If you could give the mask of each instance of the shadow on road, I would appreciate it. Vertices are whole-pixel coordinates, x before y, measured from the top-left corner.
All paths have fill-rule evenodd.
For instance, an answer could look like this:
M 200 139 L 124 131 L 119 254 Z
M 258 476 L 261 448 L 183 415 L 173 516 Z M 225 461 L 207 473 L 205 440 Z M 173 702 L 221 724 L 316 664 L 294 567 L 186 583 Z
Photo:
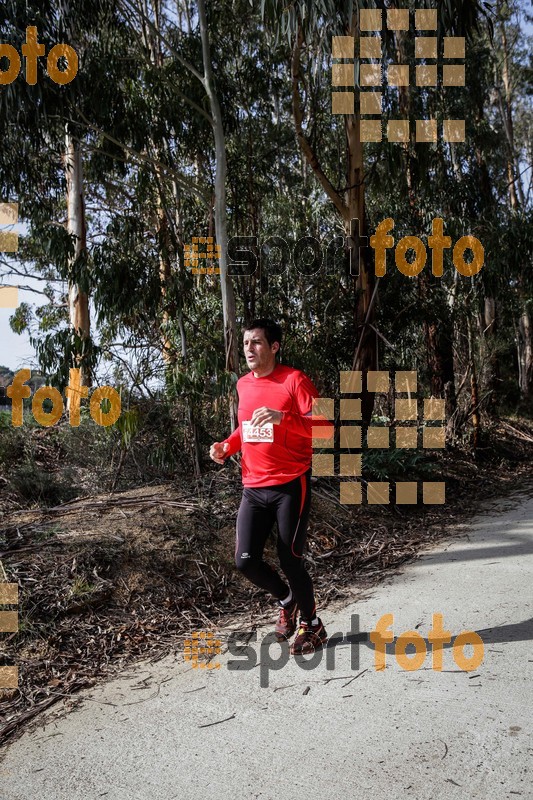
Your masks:
M 533 617 L 523 621 L 475 631 L 480 637 L 485 645 L 489 643 L 501 643 L 519 641 L 528 641 L 533 640 Z M 333 634 L 325 645 L 326 649 L 348 644 L 363 645 L 373 650 L 374 646 L 370 639 L 370 631 L 348 634 L 343 639 L 341 634 Z M 394 655 L 398 636 L 393 641 L 385 645 L 385 649 L 388 654 Z M 452 648 L 454 639 L 462 631 L 452 632 L 451 642 L 443 644 L 444 649 Z M 427 649 L 431 649 L 432 643 L 427 639 L 422 637 Z M 408 645 L 406 653 L 414 652 L 414 646 Z

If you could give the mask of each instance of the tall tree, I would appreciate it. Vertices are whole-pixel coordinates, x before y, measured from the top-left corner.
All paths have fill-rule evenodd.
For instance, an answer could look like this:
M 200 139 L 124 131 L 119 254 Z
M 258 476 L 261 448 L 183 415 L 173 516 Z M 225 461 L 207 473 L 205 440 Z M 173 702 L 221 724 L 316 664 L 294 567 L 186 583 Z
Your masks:
M 198 0 L 199 23 L 202 44 L 203 74 L 202 81 L 209 101 L 215 144 L 215 225 L 217 242 L 220 247 L 220 255 L 219 259 L 226 358 L 226 369 L 238 375 L 239 348 L 237 336 L 235 300 L 231 276 L 228 274 L 227 255 L 228 236 L 227 231 L 226 198 L 227 164 L 225 138 L 220 103 L 215 87 L 211 58 L 208 23 L 204 0 Z M 237 427 L 237 407 L 234 394 L 230 396 L 230 415 L 232 427 Z
M 66 226 L 69 234 L 74 240 L 74 251 L 70 259 L 70 271 L 72 276 L 74 265 L 86 262 L 87 256 L 85 202 L 84 191 L 81 146 L 70 131 L 67 124 L 65 136 L 65 157 L 64 155 L 67 195 L 67 219 Z M 76 357 L 76 362 L 75 366 L 79 368 L 82 385 L 92 386 L 91 367 L 84 355 L 83 350 L 90 337 L 89 295 L 87 289 L 81 286 L 79 282 L 71 277 L 68 288 L 70 324 L 74 334 L 81 341 L 81 350 Z

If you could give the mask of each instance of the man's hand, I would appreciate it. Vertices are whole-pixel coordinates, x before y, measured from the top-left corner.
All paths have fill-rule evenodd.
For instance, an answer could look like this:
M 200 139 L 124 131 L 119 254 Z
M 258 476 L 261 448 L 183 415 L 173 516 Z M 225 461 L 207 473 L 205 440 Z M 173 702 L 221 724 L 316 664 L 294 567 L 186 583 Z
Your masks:
M 210 448 L 210 458 L 218 464 L 223 465 L 225 461 L 225 454 L 229 449 L 230 447 L 228 443 L 223 444 L 216 441 Z
M 280 424 L 283 416 L 283 412 L 275 410 L 266 407 L 262 407 L 255 410 L 252 415 L 251 422 L 252 426 L 261 426 L 266 423 Z

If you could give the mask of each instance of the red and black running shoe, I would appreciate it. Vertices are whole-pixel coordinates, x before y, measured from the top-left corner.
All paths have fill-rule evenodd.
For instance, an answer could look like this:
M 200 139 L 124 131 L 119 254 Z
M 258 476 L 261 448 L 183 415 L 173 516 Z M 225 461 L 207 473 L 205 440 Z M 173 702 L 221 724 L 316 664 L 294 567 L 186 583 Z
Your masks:
M 315 625 L 302 621 L 301 620 L 297 635 L 290 648 L 290 654 L 295 655 L 309 653 L 313 652 L 321 648 L 323 644 L 327 641 L 327 633 L 320 619 Z
M 277 621 L 275 629 L 275 635 L 278 642 L 281 642 L 290 638 L 296 630 L 297 623 L 298 607 L 295 599 L 289 606 L 280 606 L 278 621 Z

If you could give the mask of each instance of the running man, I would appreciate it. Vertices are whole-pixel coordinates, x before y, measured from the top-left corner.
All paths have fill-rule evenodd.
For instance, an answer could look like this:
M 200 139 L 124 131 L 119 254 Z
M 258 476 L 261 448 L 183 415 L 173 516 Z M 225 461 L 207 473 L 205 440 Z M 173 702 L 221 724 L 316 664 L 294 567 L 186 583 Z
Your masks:
M 300 613 L 300 626 L 290 649 L 292 655 L 314 652 L 327 640 L 326 630 L 317 615 L 312 580 L 304 565 L 303 556 L 311 498 L 310 486 L 313 427 L 315 438 L 331 438 L 334 426 L 323 418 L 312 417 L 312 401 L 319 396 L 314 385 L 303 372 L 281 364 L 276 361 L 281 346 L 282 330 L 276 322 L 263 318 L 254 320 L 244 331 L 244 352 L 250 372 L 238 380 L 237 387 L 239 398 L 238 427 L 225 441 L 213 443 L 209 455 L 217 464 L 223 464 L 225 459 L 242 449 L 242 469 L 243 495 L 237 519 L 235 562 L 238 570 L 257 586 L 271 593 L 279 602 L 279 616 L 275 629 L 277 641 L 289 639 L 296 630 L 298 609 Z M 263 551 L 274 522 L 278 525 L 277 550 L 281 567 L 289 585 L 263 559 Z

